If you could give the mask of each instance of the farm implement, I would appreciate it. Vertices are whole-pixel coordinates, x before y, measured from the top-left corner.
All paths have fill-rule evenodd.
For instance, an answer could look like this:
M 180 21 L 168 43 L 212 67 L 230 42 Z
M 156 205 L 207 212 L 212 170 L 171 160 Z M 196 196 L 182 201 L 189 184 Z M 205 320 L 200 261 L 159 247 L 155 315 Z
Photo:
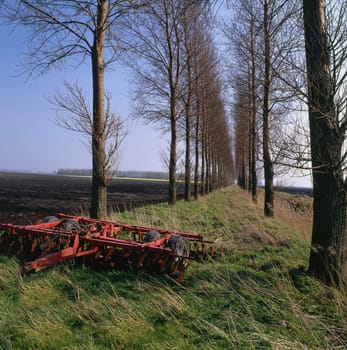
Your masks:
M 0 253 L 17 256 L 23 262 L 22 271 L 25 274 L 38 271 L 66 260 L 79 261 L 99 269 L 121 269 L 166 274 L 178 281 L 182 281 L 184 271 L 194 259 L 200 259 L 215 253 L 211 241 L 204 241 L 203 236 L 194 234 L 183 233 L 178 231 L 151 228 L 120 223 L 93 219 L 81 216 L 57 215 L 44 218 L 40 224 L 23 226 L 9 224 L 0 224 Z

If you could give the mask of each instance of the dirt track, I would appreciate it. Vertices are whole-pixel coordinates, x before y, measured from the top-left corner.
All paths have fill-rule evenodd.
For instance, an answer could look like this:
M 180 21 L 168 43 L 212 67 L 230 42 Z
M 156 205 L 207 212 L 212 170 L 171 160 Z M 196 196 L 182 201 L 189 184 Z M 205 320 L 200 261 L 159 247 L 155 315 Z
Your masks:
M 89 215 L 91 191 L 91 178 L 35 174 L 24 174 L 0 173 L 0 222 L 5 223 L 9 222 L 19 224 L 26 224 L 35 223 L 44 216 L 60 212 L 68 214 L 78 214 Z M 148 203 L 156 203 L 166 201 L 168 189 L 168 183 L 161 181 L 118 179 L 111 181 L 108 190 L 108 206 L 110 211 L 120 211 L 142 205 Z M 178 192 L 178 197 L 183 196 L 183 188 L 179 185 Z

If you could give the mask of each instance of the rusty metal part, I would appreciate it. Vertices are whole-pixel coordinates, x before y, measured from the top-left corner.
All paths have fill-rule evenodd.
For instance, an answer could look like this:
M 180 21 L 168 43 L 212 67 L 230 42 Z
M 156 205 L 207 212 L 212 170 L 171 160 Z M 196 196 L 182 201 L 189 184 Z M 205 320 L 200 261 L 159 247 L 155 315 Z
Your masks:
M 165 273 L 177 281 L 182 281 L 184 270 L 189 266 L 193 259 L 204 258 L 213 253 L 213 242 L 205 241 L 201 235 L 183 233 L 178 231 L 161 229 L 93 219 L 81 216 L 72 216 L 61 214 L 57 214 L 55 219 L 50 218 L 37 225 L 22 226 L 9 224 L 0 224 L 0 252 L 19 257 L 23 262 L 22 270 L 24 274 L 38 271 L 68 259 L 80 260 L 83 256 L 83 262 L 98 268 L 125 269 L 135 271 L 142 271 L 150 273 Z M 132 237 L 132 239 L 124 239 L 123 236 Z

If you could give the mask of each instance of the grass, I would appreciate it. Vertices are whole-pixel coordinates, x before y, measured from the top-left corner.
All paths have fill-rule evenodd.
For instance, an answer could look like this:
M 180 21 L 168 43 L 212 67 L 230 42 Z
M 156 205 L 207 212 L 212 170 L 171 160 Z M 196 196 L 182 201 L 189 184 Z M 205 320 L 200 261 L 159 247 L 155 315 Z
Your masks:
M 246 194 L 237 188 L 233 187 L 212 194 L 189 204 L 180 201 L 174 208 L 164 204 L 140 208 L 127 212 L 114 214 L 113 219 L 134 223 L 203 234 L 208 239 L 215 239 L 226 248 L 224 256 L 207 260 L 202 263 L 194 262 L 188 269 L 182 283 L 178 284 L 166 277 L 120 271 L 93 272 L 86 267 L 73 267 L 69 262 L 28 277 L 21 277 L 17 260 L 0 255 L 0 349 L 209 349 L 347 349 L 347 299 L 346 290 L 326 287 L 305 273 L 309 250 L 307 239 L 310 223 L 309 210 L 293 212 L 287 204 L 291 197 L 277 196 L 277 219 L 265 219 L 262 214 L 261 197 L 258 204 L 254 204 Z

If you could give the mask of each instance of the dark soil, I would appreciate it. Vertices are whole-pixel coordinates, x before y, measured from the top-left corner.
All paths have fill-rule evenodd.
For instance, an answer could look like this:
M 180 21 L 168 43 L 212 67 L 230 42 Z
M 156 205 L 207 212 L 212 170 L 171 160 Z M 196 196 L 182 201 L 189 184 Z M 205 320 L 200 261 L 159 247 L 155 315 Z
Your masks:
M 76 177 L 56 175 L 5 173 L 0 173 L 0 223 L 29 224 L 37 223 L 42 217 L 60 212 L 73 215 L 89 215 L 89 211 L 91 198 L 91 178 L 87 177 Z M 145 204 L 162 202 L 167 201 L 168 183 L 164 181 L 118 179 L 112 180 L 108 188 L 108 207 L 110 212 L 127 210 Z M 178 186 L 178 198 L 183 197 L 183 186 Z

